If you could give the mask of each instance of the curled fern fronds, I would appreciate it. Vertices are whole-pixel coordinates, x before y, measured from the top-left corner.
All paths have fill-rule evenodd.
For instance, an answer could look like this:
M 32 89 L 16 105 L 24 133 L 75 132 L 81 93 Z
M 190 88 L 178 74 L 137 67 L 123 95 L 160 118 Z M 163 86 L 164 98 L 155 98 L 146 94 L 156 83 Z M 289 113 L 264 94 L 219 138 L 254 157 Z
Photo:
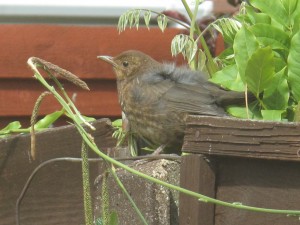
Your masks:
M 211 24 L 217 31 L 221 33 L 224 38 L 225 42 L 229 43 L 233 43 L 234 38 L 236 33 L 238 32 L 241 27 L 242 26 L 240 22 L 234 19 L 230 18 L 222 18 L 215 21 L 215 22 Z
M 131 27 L 135 27 L 138 29 L 140 21 L 140 17 L 141 19 L 143 17 L 145 25 L 149 30 L 150 26 L 150 22 L 152 15 L 153 14 L 157 15 L 157 23 L 159 28 L 164 32 L 168 24 L 168 21 L 172 21 L 188 29 L 189 29 L 189 25 L 183 22 L 173 18 L 167 16 L 161 13 L 156 12 L 151 10 L 143 9 L 133 9 L 127 11 L 119 17 L 118 25 L 117 28 L 120 33 L 124 31 L 125 31 L 126 27 L 133 28 Z
M 119 32 L 123 32 L 126 28 L 128 26 L 129 28 L 136 27 L 138 30 L 140 17 L 141 13 L 141 10 L 139 9 L 132 9 L 134 10 L 129 10 L 127 11 L 119 17 L 118 25 L 117 27 Z M 151 13 L 149 12 L 148 11 L 144 17 L 144 18 L 146 26 L 149 27 L 149 22 L 151 18 Z
M 165 28 L 166 29 L 168 21 L 167 16 L 162 14 L 161 16 L 160 14 L 157 18 L 158 25 L 162 32 L 164 32 Z
M 198 46 L 196 41 L 192 39 L 187 35 L 183 34 L 179 34 L 174 37 L 171 43 L 171 50 L 172 56 L 175 56 L 181 53 L 183 56 L 183 57 L 187 59 L 189 64 L 192 60 L 193 60 L 198 50 Z

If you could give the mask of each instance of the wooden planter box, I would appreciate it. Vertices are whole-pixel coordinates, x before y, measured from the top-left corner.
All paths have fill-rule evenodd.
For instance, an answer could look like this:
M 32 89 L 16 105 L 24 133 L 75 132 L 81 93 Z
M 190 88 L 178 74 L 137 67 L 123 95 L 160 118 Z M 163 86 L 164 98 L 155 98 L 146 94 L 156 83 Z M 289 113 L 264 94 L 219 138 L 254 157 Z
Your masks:
M 299 209 L 300 196 L 299 161 L 298 157 L 300 129 L 299 125 L 295 123 L 280 123 L 240 120 L 228 118 L 206 117 L 189 117 L 183 150 L 192 154 L 182 157 L 181 168 L 181 186 L 200 193 L 222 200 L 230 202 L 239 202 L 245 205 L 278 209 L 287 209 L 294 210 Z M 53 129 L 37 134 L 37 147 L 38 151 L 37 160 L 33 162 L 29 161 L 28 153 L 30 146 L 30 135 L 21 135 L 0 140 L 0 217 L 1 225 L 9 225 L 15 223 L 15 204 L 18 196 L 29 175 L 40 163 L 49 159 L 60 157 L 80 157 L 81 138 L 73 126 L 67 126 Z M 83 214 L 81 168 L 80 163 L 62 162 L 55 162 L 41 169 L 33 180 L 21 205 L 21 225 L 38 224 L 42 221 L 47 221 L 47 224 L 83 224 Z M 215 225 L 230 225 L 234 224 L 257 225 L 295 225 L 299 223 L 298 217 L 286 217 L 282 215 L 258 213 L 207 204 L 186 196 L 180 194 L 179 217 L 180 225 L 192 224 Z M 115 140 L 111 138 L 112 131 L 108 120 L 95 121 L 96 130 L 93 134 L 98 146 L 106 151 L 115 145 Z M 99 174 L 99 163 L 91 164 L 91 178 L 92 182 Z M 89 157 L 96 157 L 92 153 Z
M 29 159 L 30 143 L 30 137 L 28 134 L 24 135 L 19 135 L 0 140 L 0 225 L 11 225 L 16 223 L 15 219 L 15 215 L 16 202 L 26 181 L 34 169 L 43 162 L 51 159 L 63 157 L 75 157 L 80 158 L 81 138 L 75 127 L 71 125 L 69 125 L 37 133 L 36 137 L 37 159 L 31 163 Z M 38 171 L 32 181 L 20 206 L 20 225 L 44 224 L 51 225 L 59 224 L 64 225 L 72 224 L 77 225 L 84 224 L 83 194 L 82 185 L 82 180 L 81 163 L 77 163 L 65 161 L 58 161 L 49 164 Z M 112 138 L 112 130 L 108 119 L 103 119 L 93 123 L 96 129 L 92 134 L 98 147 L 105 151 L 115 146 L 115 139 Z M 90 170 L 92 183 L 99 174 L 99 163 L 90 163 Z M 89 157 L 98 157 L 94 154 L 90 154 Z
M 181 186 L 200 193 L 228 202 L 238 202 L 244 205 L 267 208 L 279 209 L 300 210 L 300 181 L 299 177 L 300 165 L 299 149 L 300 145 L 300 127 L 298 123 L 283 123 L 255 121 L 213 117 L 191 116 L 188 119 L 183 151 L 192 154 L 182 157 L 181 169 Z M 252 212 L 208 204 L 181 194 L 180 199 L 180 224 L 217 225 L 231 225 L 235 224 L 252 225 L 295 225 L 300 223 L 298 217 L 288 217 L 283 215 Z

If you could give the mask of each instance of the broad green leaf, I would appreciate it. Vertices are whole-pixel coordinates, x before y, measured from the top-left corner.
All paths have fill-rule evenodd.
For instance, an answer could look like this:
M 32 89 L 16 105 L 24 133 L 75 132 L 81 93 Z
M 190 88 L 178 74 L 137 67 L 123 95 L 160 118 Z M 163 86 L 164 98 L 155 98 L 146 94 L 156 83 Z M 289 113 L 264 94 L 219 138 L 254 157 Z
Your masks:
M 251 26 L 249 29 L 255 36 L 260 44 L 264 46 L 271 46 L 272 49 L 283 49 L 288 51 L 289 47 L 289 37 L 286 33 L 279 29 L 269 24 L 258 24 Z
M 158 25 L 162 32 L 164 32 L 165 28 L 166 29 L 168 21 L 167 17 L 164 15 L 159 15 L 157 18 Z
M 261 110 L 262 115 L 263 119 L 264 120 L 279 121 L 283 120 L 282 119 L 282 113 L 286 111 L 284 110 Z
M 252 32 L 248 30 L 244 25 L 237 33 L 235 37 L 233 47 L 234 51 L 235 59 L 241 79 L 245 82 L 245 69 L 247 65 L 249 59 L 259 46 L 257 41 L 255 37 Z
M 7 126 L 0 130 L 0 135 L 7 134 L 14 130 L 21 128 L 21 123 L 19 121 L 16 121 L 9 123 Z
M 297 8 L 297 6 L 298 0 L 281 0 L 283 6 L 285 10 L 289 20 L 289 24 L 293 26 L 294 22 L 294 15 Z
M 238 67 L 234 64 L 223 68 L 223 69 L 215 73 L 210 80 L 211 81 L 224 87 L 225 88 L 236 91 L 240 91 L 241 92 L 245 90 L 245 87 L 239 75 L 237 68 Z
M 287 67 L 287 63 L 286 61 L 287 57 L 284 57 L 281 55 L 276 56 L 275 54 L 277 53 L 275 51 L 274 54 L 275 52 L 274 56 L 274 60 L 275 72 L 279 72 L 280 71 L 286 67 Z
M 260 23 L 267 24 L 271 24 L 271 20 L 270 16 L 264 13 L 260 13 L 255 10 L 252 6 L 246 6 L 246 8 L 247 14 L 252 24 L 256 24 Z
M 289 93 L 289 89 L 285 74 L 286 69 L 284 68 L 279 72 L 275 75 L 270 84 L 265 90 L 263 96 L 263 100 L 264 106 L 265 106 L 270 110 L 284 110 L 288 107 Z
M 282 25 L 284 26 L 288 26 L 289 20 L 290 19 L 288 13 L 284 7 L 282 1 L 280 0 L 274 0 L 276 1 L 268 0 L 250 0 L 251 5 L 258 9 L 262 12 L 265 13 Z
M 259 96 L 259 95 L 263 90 L 269 86 L 275 73 L 274 70 L 274 56 L 271 48 L 269 47 L 264 47 L 266 48 L 261 48 L 256 50 L 251 57 L 246 67 L 245 74 L 246 83 L 247 83 L 249 89 L 255 96 Z
M 299 32 L 300 22 L 300 4 L 298 0 L 298 2 L 297 7 L 295 11 L 294 12 L 292 20 L 293 18 L 293 34 L 295 34 L 298 30 Z
M 222 65 L 229 65 L 236 64 L 235 62 L 233 48 L 231 47 L 229 47 L 225 49 L 221 54 L 216 57 L 216 61 L 217 60 L 221 61 Z
M 300 52 L 300 31 L 298 31 L 292 38 L 291 43 L 290 50 L 287 61 L 288 67 L 288 82 L 290 86 L 294 99 L 298 102 L 300 101 Z
M 228 107 L 227 108 L 227 112 L 231 115 L 238 118 L 248 119 L 248 115 L 249 115 L 249 119 L 253 119 L 254 117 L 253 113 L 249 110 L 247 115 L 247 111 L 245 107 L 237 106 L 230 106 Z

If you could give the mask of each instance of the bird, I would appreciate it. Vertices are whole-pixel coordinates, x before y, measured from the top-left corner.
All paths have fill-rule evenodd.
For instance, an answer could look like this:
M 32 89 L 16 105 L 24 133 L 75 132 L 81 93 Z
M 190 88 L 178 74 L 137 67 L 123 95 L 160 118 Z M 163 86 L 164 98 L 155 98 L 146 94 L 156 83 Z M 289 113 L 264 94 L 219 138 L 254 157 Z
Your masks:
M 130 130 L 136 138 L 144 140 L 152 146 L 156 146 L 158 152 L 162 150 L 167 153 L 175 153 L 180 154 L 184 136 L 185 122 L 189 115 L 200 115 L 224 117 L 228 115 L 225 110 L 226 106 L 230 105 L 243 104 L 245 97 L 245 93 L 227 90 L 216 84 L 209 81 L 203 72 L 191 70 L 188 66 L 176 66 L 175 63 L 161 63 L 157 61 L 150 56 L 140 51 L 134 50 L 128 50 L 114 57 L 110 56 L 100 56 L 96 57 L 108 63 L 112 66 L 116 76 L 118 96 L 120 106 L 128 121 Z

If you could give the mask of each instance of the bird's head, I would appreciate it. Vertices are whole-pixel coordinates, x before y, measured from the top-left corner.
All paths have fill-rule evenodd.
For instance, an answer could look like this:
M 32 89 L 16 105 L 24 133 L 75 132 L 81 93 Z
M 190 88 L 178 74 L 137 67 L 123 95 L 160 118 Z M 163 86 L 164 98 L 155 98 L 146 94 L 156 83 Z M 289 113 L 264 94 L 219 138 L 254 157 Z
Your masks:
M 107 56 L 98 56 L 97 58 L 101 59 L 108 63 L 112 65 L 117 77 L 117 80 L 121 80 L 130 78 L 141 75 L 149 69 L 159 63 L 153 59 L 149 56 L 139 51 L 131 50 L 128 51 L 126 51 L 115 57 Z

